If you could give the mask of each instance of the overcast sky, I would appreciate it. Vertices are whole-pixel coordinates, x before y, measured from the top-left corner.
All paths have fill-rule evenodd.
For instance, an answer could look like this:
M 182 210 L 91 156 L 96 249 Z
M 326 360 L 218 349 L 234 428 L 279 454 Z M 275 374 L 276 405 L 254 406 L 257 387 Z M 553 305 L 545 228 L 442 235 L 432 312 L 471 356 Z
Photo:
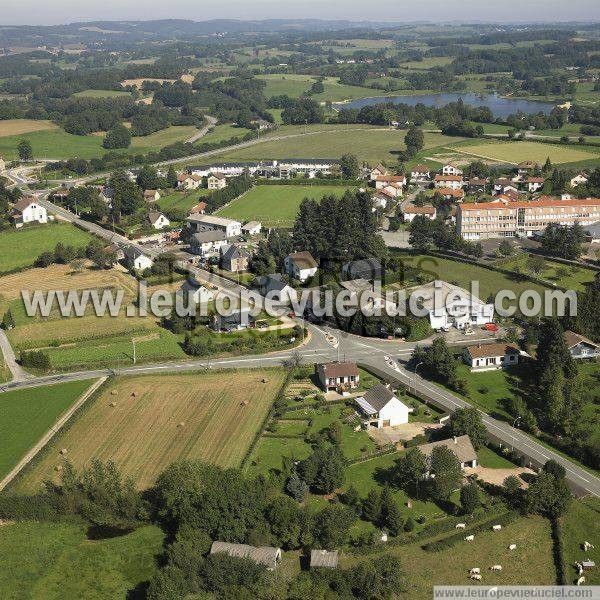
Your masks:
M 440 21 L 462 20 L 467 21 L 513 22 L 526 21 L 581 21 L 600 20 L 600 0 L 505 0 L 498 1 L 480 0 L 362 0 L 305 0 L 301 2 L 286 0 L 173 0 L 167 2 L 154 2 L 147 0 L 21 0 L 0 0 L 0 23 L 7 25 L 11 24 L 46 25 L 96 20 L 142 20 L 172 18 L 203 20 L 219 18 L 254 19 L 275 18 L 312 18 L 408 22 L 417 20 Z

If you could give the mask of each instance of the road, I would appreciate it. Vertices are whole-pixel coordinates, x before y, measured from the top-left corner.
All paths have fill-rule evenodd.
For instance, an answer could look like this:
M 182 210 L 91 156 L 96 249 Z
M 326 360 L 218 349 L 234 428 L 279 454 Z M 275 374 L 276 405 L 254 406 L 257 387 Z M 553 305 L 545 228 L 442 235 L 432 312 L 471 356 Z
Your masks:
M 205 115 L 205 117 L 208 122 L 204 127 L 194 134 L 189 138 L 184 141 L 187 143 L 193 143 L 205 136 L 218 122 L 216 118 L 211 116 Z
M 29 374 L 17 363 L 15 355 L 8 339 L 3 329 L 0 329 L 0 350 L 4 357 L 4 361 L 12 376 L 12 381 L 21 382 L 33 377 Z

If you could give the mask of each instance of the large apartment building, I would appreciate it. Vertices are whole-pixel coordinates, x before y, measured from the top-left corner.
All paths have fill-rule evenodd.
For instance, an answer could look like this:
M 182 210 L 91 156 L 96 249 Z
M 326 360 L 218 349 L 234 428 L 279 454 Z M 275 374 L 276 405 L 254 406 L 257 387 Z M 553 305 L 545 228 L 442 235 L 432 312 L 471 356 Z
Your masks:
M 600 199 L 574 199 L 566 200 L 543 198 L 536 201 L 520 201 L 504 203 L 478 203 L 458 205 L 456 223 L 457 233 L 465 239 L 472 240 L 506 237 L 529 237 L 544 230 L 550 224 L 572 225 L 578 223 L 584 226 L 600 221 Z

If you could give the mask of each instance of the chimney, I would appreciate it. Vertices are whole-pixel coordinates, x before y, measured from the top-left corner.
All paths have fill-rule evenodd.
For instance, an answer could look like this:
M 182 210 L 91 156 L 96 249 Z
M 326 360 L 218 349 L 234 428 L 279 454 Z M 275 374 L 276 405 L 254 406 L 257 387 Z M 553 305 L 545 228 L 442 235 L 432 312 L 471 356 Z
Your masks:
M 457 444 L 457 437 L 455 436 L 453 436 L 453 440 L 454 444 Z

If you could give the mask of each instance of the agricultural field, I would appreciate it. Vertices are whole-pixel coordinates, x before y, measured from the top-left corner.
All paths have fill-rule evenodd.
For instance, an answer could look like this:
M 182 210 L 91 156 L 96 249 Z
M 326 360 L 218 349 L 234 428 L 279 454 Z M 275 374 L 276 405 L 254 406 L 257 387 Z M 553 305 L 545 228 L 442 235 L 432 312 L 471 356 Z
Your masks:
M 0 527 L 0 586 L 4 597 L 12 600 L 84 598 L 88 600 L 99 600 L 132 597 L 134 588 L 150 579 L 157 569 L 157 560 L 163 549 L 164 534 L 157 526 L 142 527 L 124 536 L 93 541 L 87 538 L 84 527 L 73 524 L 24 521 Z
M 476 157 L 514 164 L 528 160 L 543 164 L 548 156 L 553 164 L 572 163 L 595 159 L 600 160 L 600 156 L 592 151 L 585 150 L 570 146 L 565 146 L 527 141 L 505 142 L 496 140 L 483 142 L 471 143 L 459 146 L 452 144 L 451 149 L 461 153 Z
M 565 561 L 567 565 L 567 580 L 569 584 L 575 583 L 578 577 L 577 570 L 573 567 L 574 563 L 589 558 L 599 564 L 600 560 L 600 545 L 596 543 L 600 537 L 600 529 L 598 525 L 600 513 L 600 503 L 598 498 L 586 498 L 580 501 L 572 502 L 565 516 L 561 518 L 564 542 Z M 600 574 L 597 569 L 585 571 L 586 585 L 600 585 Z M 597 547 L 584 552 L 582 545 L 585 540 L 593 544 Z
M 241 137 L 250 132 L 250 130 L 242 127 L 235 126 L 231 124 L 221 124 L 216 126 L 205 135 L 195 142 L 195 145 L 200 145 L 204 143 L 217 143 L 230 140 L 232 138 Z
M 258 220 L 265 226 L 292 227 L 301 202 L 304 198 L 319 199 L 326 195 L 342 196 L 346 190 L 353 189 L 339 186 L 316 186 L 300 185 L 296 186 L 282 185 L 258 185 L 251 190 L 222 209 L 217 213 L 222 216 L 239 220 L 243 222 L 251 220 Z
M 153 133 L 147 136 L 132 137 L 131 146 L 128 150 L 135 153 L 156 150 L 179 141 L 184 141 L 196 133 L 199 130 L 194 126 L 172 126 Z
M 75 93 L 71 96 L 75 97 L 92 98 L 109 98 L 132 97 L 130 92 L 114 90 L 102 90 L 90 89 Z
M 11 391 L 0 394 L 0 437 L 2 444 L 0 451 L 0 479 L 7 475 L 18 462 L 53 425 L 59 418 L 90 386 L 90 380 L 64 383 L 50 386 Z
M 283 370 L 258 370 L 229 372 L 226 378 L 217 372 L 129 377 L 119 377 L 95 399 L 49 445 L 38 461 L 27 470 L 14 487 L 19 492 L 37 490 L 44 479 L 56 477 L 55 467 L 67 458 L 80 468 L 93 458 L 115 461 L 124 474 L 133 478 L 139 488 L 144 489 L 152 485 L 158 475 L 174 460 L 181 458 L 201 459 L 224 466 L 238 466 L 270 408 L 285 378 Z M 63 447 L 68 450 L 64 458 L 58 453 Z
M 42 252 L 53 250 L 58 242 L 80 248 L 84 247 L 93 239 L 91 235 L 68 223 L 56 223 L 40 226 L 31 226 L 22 228 L 18 230 L 13 229 L 0 232 L 0 274 L 23 268 L 31 267 Z
M 426 552 L 418 543 L 388 548 L 385 553 L 397 556 L 408 578 L 409 590 L 402 596 L 412 600 L 419 600 L 430 597 L 433 585 L 468 585 L 472 584 L 468 577 L 468 570 L 473 567 L 481 568 L 483 585 L 556 585 L 556 570 L 553 562 L 552 541 L 549 520 L 540 517 L 532 516 L 527 518 L 522 518 L 506 526 L 500 532 L 488 531 L 476 534 L 474 543 L 464 543 L 436 552 Z M 345 554 L 341 558 L 341 566 L 344 568 L 356 563 L 361 558 Z M 490 573 L 488 569 L 493 564 L 502 564 L 503 570 L 499 573 Z M 517 544 L 517 549 L 511 553 L 507 548 L 512 543 Z M 377 561 L 377 554 L 369 556 Z
M 49 121 L 45 120 L 17 119 L 9 119 L 5 120 L 0 120 L 0 138 L 34 132 L 38 131 L 58 129 L 56 125 Z
M 405 131 L 385 128 L 365 128 L 354 125 L 354 130 L 342 129 L 329 129 L 324 126 L 315 126 L 322 128 L 322 132 L 283 140 L 266 141 L 249 147 L 227 152 L 212 159 L 227 161 L 291 158 L 338 158 L 350 150 L 357 155 L 359 162 L 376 163 L 380 161 L 394 162 L 398 160 L 398 152 L 404 149 L 404 141 Z M 432 148 L 448 143 L 449 138 L 440 134 L 425 133 L 425 148 Z M 297 133 L 303 133 L 303 126 L 294 126 Z M 277 135 L 285 135 L 282 127 L 277 133 Z M 293 132 L 285 130 L 286 135 Z

